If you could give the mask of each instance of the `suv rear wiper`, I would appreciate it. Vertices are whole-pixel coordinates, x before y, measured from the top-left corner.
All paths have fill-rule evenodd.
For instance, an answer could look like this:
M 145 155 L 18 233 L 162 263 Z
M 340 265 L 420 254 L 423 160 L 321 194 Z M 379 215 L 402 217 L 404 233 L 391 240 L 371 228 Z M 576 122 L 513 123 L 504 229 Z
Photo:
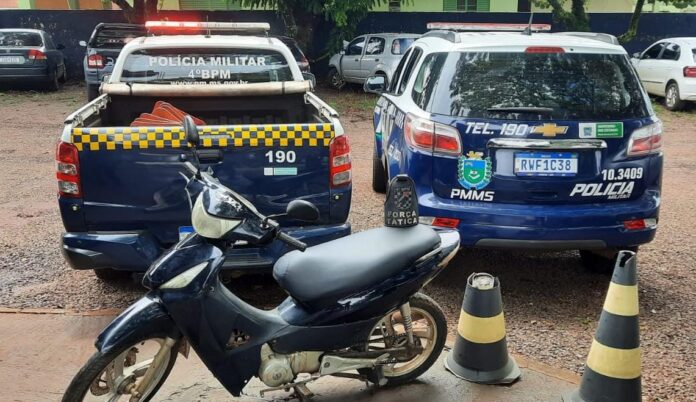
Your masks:
M 511 106 L 509 107 L 493 107 L 487 108 L 488 113 L 489 112 L 518 113 L 535 114 L 544 114 L 549 115 L 553 113 L 554 109 L 549 107 L 519 107 Z

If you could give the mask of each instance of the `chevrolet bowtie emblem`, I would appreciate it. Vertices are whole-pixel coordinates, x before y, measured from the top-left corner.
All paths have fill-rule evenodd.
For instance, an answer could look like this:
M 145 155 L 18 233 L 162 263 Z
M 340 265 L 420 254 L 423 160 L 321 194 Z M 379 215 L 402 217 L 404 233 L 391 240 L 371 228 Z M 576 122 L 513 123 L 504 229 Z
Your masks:
M 558 126 L 554 123 L 546 123 L 539 126 L 535 126 L 531 133 L 536 134 L 542 134 L 543 137 L 554 137 L 557 135 L 566 133 L 568 129 L 568 126 Z

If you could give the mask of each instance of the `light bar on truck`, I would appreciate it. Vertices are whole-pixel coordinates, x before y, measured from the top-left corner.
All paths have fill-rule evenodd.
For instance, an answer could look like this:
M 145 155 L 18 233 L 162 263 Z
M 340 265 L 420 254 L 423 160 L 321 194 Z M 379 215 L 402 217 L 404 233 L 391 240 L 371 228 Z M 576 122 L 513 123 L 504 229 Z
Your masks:
M 263 22 L 256 23 L 244 22 L 206 22 L 184 21 L 147 21 L 144 26 L 151 31 L 195 31 L 195 32 L 211 30 L 212 31 L 224 31 L 247 32 L 260 32 L 264 33 L 270 31 L 270 24 Z
M 445 22 L 431 22 L 427 24 L 427 29 L 432 30 L 468 31 L 491 32 L 497 31 L 502 32 L 522 32 L 529 28 L 533 32 L 547 32 L 551 30 L 551 25 L 547 24 L 527 24 L 523 23 L 519 24 L 515 23 L 467 23 Z

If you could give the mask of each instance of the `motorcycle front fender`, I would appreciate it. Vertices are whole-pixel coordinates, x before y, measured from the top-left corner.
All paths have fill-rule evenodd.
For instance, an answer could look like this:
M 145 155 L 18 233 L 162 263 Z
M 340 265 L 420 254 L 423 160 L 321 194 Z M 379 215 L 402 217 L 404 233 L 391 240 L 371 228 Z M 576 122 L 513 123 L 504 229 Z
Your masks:
M 181 334 L 174 322 L 154 293 L 150 292 L 125 310 L 100 333 L 95 343 L 95 347 L 102 353 L 107 353 L 115 347 L 121 346 L 127 347 L 146 339 L 162 337 L 168 337 L 179 340 Z

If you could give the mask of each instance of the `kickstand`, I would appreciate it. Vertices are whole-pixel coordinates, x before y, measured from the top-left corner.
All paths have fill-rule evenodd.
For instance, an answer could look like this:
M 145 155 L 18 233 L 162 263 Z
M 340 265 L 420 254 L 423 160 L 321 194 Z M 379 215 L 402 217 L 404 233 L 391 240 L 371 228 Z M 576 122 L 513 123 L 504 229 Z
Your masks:
M 302 383 L 298 384 L 293 387 L 294 391 L 294 396 L 301 402 L 309 402 L 314 395 L 312 391 L 308 388 L 306 384 Z
M 384 375 L 383 365 L 376 365 L 373 370 L 375 382 L 376 387 L 382 387 L 386 385 L 387 384 L 387 380 Z

